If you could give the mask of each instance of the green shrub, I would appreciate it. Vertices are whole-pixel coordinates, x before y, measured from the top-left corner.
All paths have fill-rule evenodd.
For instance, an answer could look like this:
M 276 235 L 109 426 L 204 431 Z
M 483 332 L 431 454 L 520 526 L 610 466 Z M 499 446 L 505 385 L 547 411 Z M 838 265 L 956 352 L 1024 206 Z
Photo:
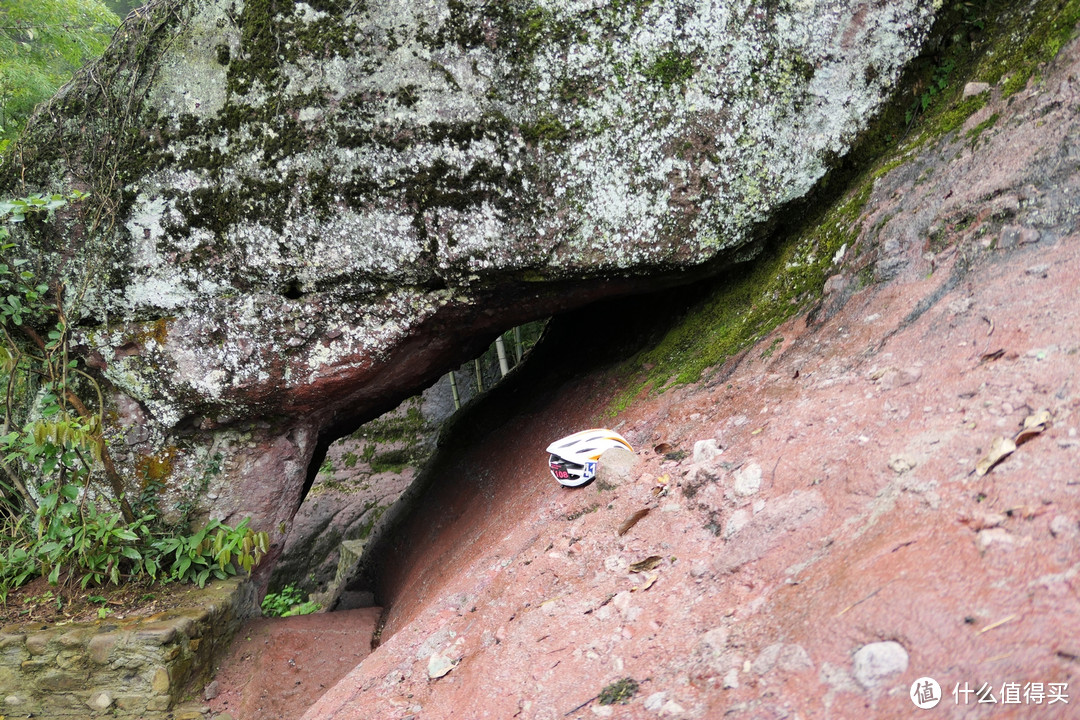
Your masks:
M 268 593 L 260 606 L 265 617 L 286 617 L 311 614 L 321 609 L 321 604 L 310 600 L 305 600 L 303 592 L 292 584 L 284 586 L 279 593 Z
M 31 263 L 14 255 L 11 232 L 36 214 L 48 218 L 71 201 L 82 200 L 87 195 L 76 192 L 65 195 L 34 195 L 0 202 L 0 372 L 2 423 L 0 434 L 0 602 L 5 600 L 10 590 L 41 574 L 52 584 L 100 585 L 142 575 L 164 582 L 179 581 L 204 585 L 209 580 L 251 571 L 269 549 L 268 534 L 252 530 L 246 518 L 235 529 L 214 520 L 192 535 L 157 526 L 153 503 L 138 503 L 142 514 L 136 516 L 125 496 L 125 483 L 113 466 L 103 432 L 103 397 L 96 381 L 70 352 L 68 328 L 60 298 L 62 290 L 39 280 L 29 269 Z M 90 390 L 96 400 L 92 411 L 78 394 Z
M 153 541 L 152 546 L 161 556 L 163 561 L 173 558 L 167 576 L 170 581 L 193 582 L 202 588 L 210 578 L 223 579 L 237 574 L 242 570 L 247 573 L 258 563 L 269 549 L 269 538 L 265 532 L 255 532 L 248 527 L 249 517 L 245 519 L 234 529 L 213 520 L 192 536 L 168 537 Z

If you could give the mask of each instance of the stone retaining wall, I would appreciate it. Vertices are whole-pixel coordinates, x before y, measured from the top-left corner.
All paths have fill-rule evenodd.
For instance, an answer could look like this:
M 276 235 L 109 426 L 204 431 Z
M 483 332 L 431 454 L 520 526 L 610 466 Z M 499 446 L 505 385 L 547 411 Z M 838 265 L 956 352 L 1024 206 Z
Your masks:
M 243 620 L 258 613 L 255 589 L 250 581 L 236 578 L 210 585 L 198 594 L 199 606 L 173 609 L 146 618 L 53 626 L 31 623 L 0 627 L 0 717 L 43 717 L 55 720 L 101 716 L 148 720 L 163 720 L 189 687 L 210 672 L 216 654 L 224 650 Z

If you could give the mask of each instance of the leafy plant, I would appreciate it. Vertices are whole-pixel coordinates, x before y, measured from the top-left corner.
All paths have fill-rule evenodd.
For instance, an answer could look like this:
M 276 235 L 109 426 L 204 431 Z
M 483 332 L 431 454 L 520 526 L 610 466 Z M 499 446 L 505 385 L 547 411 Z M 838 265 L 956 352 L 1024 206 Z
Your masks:
M 192 535 L 160 535 L 162 529 L 152 525 L 158 515 L 150 481 L 137 504 L 141 513 L 136 517 L 124 494 L 125 485 L 112 463 L 102 429 L 104 404 L 99 386 L 69 351 L 69 329 L 64 310 L 63 287 L 38 281 L 25 258 L 13 257 L 12 230 L 38 214 L 50 218 L 69 202 L 82 200 L 87 194 L 74 192 L 68 194 L 38 195 L 0 201 L 0 382 L 4 382 L 0 435 L 0 597 L 5 602 L 9 590 L 40 574 L 54 585 L 97 586 L 144 574 L 162 581 L 191 581 L 203 587 L 210 577 L 223 578 L 253 569 L 270 547 L 267 533 L 252 531 L 247 518 L 234 529 L 214 520 Z M 90 389 L 97 398 L 92 412 L 76 392 Z M 219 469 L 216 455 L 211 468 Z
M 303 592 L 294 585 L 290 584 L 283 587 L 279 593 L 269 593 L 265 596 L 261 605 L 263 614 L 268 617 L 286 617 L 311 614 L 322 608 L 321 604 L 310 600 L 305 600 Z
M 603 689 L 598 697 L 598 701 L 600 705 L 609 705 L 617 703 L 622 704 L 627 704 L 636 693 L 639 688 L 639 683 L 632 678 L 626 677 L 607 686 Z
M 248 527 L 249 518 L 245 519 L 234 529 L 212 519 L 204 528 L 193 535 L 184 537 L 169 537 L 154 542 L 153 547 L 162 554 L 163 560 L 172 557 L 172 563 L 169 569 L 169 580 L 192 582 L 202 588 L 211 576 L 221 580 L 239 573 L 240 569 L 249 573 L 269 549 L 269 538 L 266 532 L 255 532 Z
M 929 80 L 923 87 L 916 100 L 906 113 L 905 120 L 910 125 L 914 118 L 930 109 L 949 86 L 951 76 L 956 67 L 956 61 L 952 58 L 946 58 L 941 64 L 934 66 Z
M 45 576 L 55 586 L 63 580 L 79 578 L 79 584 L 84 588 L 91 584 L 119 583 L 121 578 L 143 573 L 156 574 L 156 561 L 139 549 L 146 536 L 145 519 L 126 525 L 119 513 L 101 514 L 91 502 L 80 508 L 77 502 L 79 488 L 68 485 L 46 496 L 34 519 L 36 528 L 28 528 L 23 517 L 10 525 L 5 538 L 6 550 L 0 557 L 0 584 L 5 594 L 35 575 Z

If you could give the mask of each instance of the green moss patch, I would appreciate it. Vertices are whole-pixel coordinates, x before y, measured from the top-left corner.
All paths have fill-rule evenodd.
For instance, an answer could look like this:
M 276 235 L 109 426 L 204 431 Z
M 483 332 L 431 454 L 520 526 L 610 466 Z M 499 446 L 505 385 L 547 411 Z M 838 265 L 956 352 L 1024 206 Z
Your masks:
M 646 67 L 643 73 L 649 79 L 659 83 L 666 88 L 676 85 L 681 85 L 692 76 L 696 71 L 694 60 L 690 55 L 673 50 L 662 54 Z
M 860 218 L 872 188 L 872 179 L 868 177 L 856 192 L 824 214 L 819 222 L 787 242 L 770 250 L 753 262 L 738 266 L 717 281 L 717 290 L 709 297 L 691 309 L 681 321 L 671 328 L 655 346 L 640 353 L 628 363 L 632 371 L 642 373 L 642 381 L 615 401 L 615 411 L 621 410 L 644 389 L 662 390 L 669 386 L 697 381 L 706 369 L 716 366 L 745 349 L 819 297 L 825 280 L 832 271 L 834 255 L 845 245 L 852 248 L 861 228 Z M 773 346 L 765 351 L 770 355 L 776 350 Z

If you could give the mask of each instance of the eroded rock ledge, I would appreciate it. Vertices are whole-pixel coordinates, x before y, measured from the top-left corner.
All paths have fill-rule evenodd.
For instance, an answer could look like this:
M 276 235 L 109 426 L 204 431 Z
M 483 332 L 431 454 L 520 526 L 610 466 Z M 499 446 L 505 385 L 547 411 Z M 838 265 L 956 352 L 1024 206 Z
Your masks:
M 430 2 L 157 0 L 127 20 L 103 60 L 76 79 L 37 117 L 19 156 L 22 191 L 73 187 L 94 192 L 62 233 L 21 238 L 49 275 L 60 281 L 86 357 L 114 389 L 112 421 L 117 460 L 135 476 L 161 482 L 171 503 L 228 519 L 251 514 L 262 528 L 288 523 L 302 495 L 309 461 L 319 437 L 388 409 L 482 347 L 494 331 L 603 297 L 686 280 L 753 253 L 756 234 L 787 203 L 804 195 L 865 126 L 930 31 L 933 2 L 706 3 Z

